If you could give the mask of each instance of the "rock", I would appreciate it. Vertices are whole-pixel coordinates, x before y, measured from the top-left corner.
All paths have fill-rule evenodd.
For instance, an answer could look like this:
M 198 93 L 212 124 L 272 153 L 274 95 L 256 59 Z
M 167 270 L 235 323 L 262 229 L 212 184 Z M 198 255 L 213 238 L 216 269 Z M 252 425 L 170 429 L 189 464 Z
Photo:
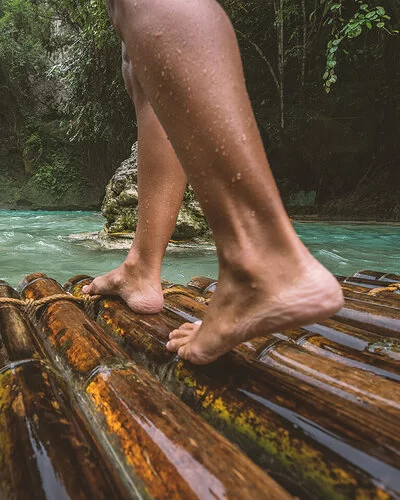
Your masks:
M 102 213 L 107 220 L 106 227 L 109 233 L 122 233 L 135 231 L 138 217 L 137 165 L 137 142 L 132 147 L 131 154 L 129 158 L 123 161 L 106 187 L 106 194 L 102 206 Z M 195 198 L 192 188 L 189 186 L 186 192 L 181 210 L 178 215 L 175 229 L 172 238 L 177 240 L 206 239 L 210 239 L 210 232 L 199 204 Z

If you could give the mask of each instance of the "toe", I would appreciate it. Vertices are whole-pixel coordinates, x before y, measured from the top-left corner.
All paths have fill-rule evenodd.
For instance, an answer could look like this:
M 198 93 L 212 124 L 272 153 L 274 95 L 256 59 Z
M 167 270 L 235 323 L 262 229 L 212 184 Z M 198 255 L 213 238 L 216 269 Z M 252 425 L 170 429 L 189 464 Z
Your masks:
M 181 338 L 184 336 L 186 336 L 199 328 L 199 326 L 195 323 L 183 323 L 179 328 L 174 330 L 170 332 L 169 337 L 170 339 Z
M 166 345 L 167 349 L 172 352 L 178 352 L 178 351 L 182 346 L 186 344 L 187 340 L 186 336 L 185 338 L 174 339 L 169 341 Z
M 94 288 L 94 281 L 88 285 L 86 285 L 82 287 L 82 291 L 84 294 L 88 294 L 91 295 L 95 293 Z
M 169 339 L 171 340 L 175 339 L 182 338 L 182 337 L 187 335 L 187 332 L 184 330 L 180 329 L 176 329 L 176 330 L 171 331 L 169 335 Z

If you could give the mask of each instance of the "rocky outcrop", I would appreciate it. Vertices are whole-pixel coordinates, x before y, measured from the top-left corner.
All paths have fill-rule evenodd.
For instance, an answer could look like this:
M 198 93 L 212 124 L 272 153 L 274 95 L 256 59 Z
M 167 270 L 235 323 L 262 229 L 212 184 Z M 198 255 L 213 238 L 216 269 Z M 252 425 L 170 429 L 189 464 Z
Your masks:
M 129 158 L 123 161 L 106 187 L 106 193 L 102 207 L 102 212 L 107 221 L 106 228 L 109 233 L 118 233 L 131 232 L 135 231 L 138 217 L 137 163 L 137 142 L 132 147 L 131 154 Z M 185 194 L 184 202 L 178 215 L 176 226 L 172 237 L 177 240 L 200 239 L 207 239 L 210 235 L 209 230 L 199 204 L 195 198 L 192 188 L 189 186 Z

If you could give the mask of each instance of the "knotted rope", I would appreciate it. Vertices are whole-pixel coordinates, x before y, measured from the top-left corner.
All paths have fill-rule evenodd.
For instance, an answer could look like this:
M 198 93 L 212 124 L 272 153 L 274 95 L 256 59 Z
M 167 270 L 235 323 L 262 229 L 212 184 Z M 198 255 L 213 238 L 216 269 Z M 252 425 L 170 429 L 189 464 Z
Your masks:
M 40 299 L 27 299 L 23 300 L 9 297 L 0 297 L 0 305 L 5 304 L 12 304 L 21 306 L 29 319 L 34 323 L 36 319 L 36 313 L 39 308 L 43 306 L 59 300 L 66 300 L 77 303 L 82 304 L 86 314 L 93 319 L 95 319 L 95 312 L 94 305 L 96 301 L 103 298 L 101 295 L 84 295 L 81 297 L 76 297 L 70 294 L 61 294 L 61 293 L 44 297 Z
M 377 296 L 385 292 L 392 292 L 400 291 L 400 282 L 396 283 L 392 283 L 390 284 L 386 287 L 378 287 L 373 289 L 368 292 L 368 295 L 373 296 Z
M 167 288 L 163 290 L 163 292 L 164 297 L 167 297 L 173 295 L 177 295 L 186 296 L 200 303 L 203 303 L 207 305 L 211 299 L 200 296 L 197 296 L 188 290 L 182 289 L 177 290 L 173 288 Z

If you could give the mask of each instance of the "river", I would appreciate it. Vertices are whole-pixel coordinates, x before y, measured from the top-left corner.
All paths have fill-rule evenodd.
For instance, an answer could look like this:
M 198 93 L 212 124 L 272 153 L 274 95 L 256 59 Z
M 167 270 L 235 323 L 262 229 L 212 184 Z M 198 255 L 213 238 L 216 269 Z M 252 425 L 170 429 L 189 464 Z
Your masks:
M 56 279 L 62 284 L 73 275 L 79 274 L 100 275 L 116 267 L 123 261 L 127 250 L 106 250 L 92 241 L 81 241 L 70 239 L 69 234 L 93 232 L 100 230 L 105 221 L 99 212 L 56 212 L 0 211 L 0 278 L 15 286 L 27 274 L 34 272 L 43 272 Z M 295 223 L 295 229 L 316 258 L 335 274 L 349 275 L 361 269 L 376 269 L 400 274 L 400 226 L 366 224 L 336 224 L 322 223 Z M 164 278 L 177 283 L 186 283 L 192 276 L 201 275 L 212 277 L 217 277 L 217 262 L 214 250 L 175 249 L 167 252 L 163 265 L 162 274 Z

